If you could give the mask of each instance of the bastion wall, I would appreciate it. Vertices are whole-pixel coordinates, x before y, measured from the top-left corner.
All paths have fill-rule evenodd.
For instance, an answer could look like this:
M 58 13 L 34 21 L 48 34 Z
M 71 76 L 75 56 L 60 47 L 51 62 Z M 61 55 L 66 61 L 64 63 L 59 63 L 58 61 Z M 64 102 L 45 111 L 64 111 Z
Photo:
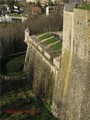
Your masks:
M 90 75 L 90 12 L 89 10 L 75 9 L 74 8 L 74 12 L 72 12 L 64 11 L 64 17 L 63 42 L 61 66 L 60 66 L 56 88 L 54 88 L 54 92 L 57 94 L 54 94 L 52 108 L 52 113 L 61 120 L 89 120 L 90 118 Z
M 53 58 L 40 46 L 34 42 L 32 38 L 27 31 L 26 33 L 25 31 L 25 41 L 27 44 L 27 52 L 25 61 L 24 70 L 29 76 L 29 78 L 32 78 L 33 82 L 33 89 L 36 93 L 41 99 L 44 98 L 51 103 L 52 114 L 61 120 L 89 120 L 90 118 L 90 10 L 74 9 L 74 12 L 64 11 L 63 26 L 63 41 L 62 52 L 59 57 L 58 60 L 59 60 L 58 62 L 56 58 Z

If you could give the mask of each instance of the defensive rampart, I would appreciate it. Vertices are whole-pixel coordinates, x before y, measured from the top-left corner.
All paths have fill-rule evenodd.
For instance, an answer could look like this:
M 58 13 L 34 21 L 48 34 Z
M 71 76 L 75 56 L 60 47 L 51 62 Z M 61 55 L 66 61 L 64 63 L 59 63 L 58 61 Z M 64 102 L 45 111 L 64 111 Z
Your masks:
M 40 44 L 37 42 L 37 38 L 34 36 L 29 36 L 29 32 L 25 30 L 25 41 L 28 45 L 24 69 L 29 76 L 30 74 L 29 78 L 32 78 L 33 82 L 33 88 L 37 95 L 42 98 L 52 103 L 52 112 L 55 116 L 61 120 L 89 120 L 90 118 L 90 10 L 76 9 L 75 8 L 73 12 L 65 11 L 64 12 L 63 36 L 63 44 L 62 51 L 55 52 L 57 53 L 55 54 L 49 54 L 49 52 L 44 48 L 48 48 L 49 47 L 44 47 Z
M 26 42 L 28 46 L 27 51 L 25 62 L 24 71 L 26 71 L 27 74 L 31 76 L 29 76 L 33 81 L 33 89 L 37 95 L 38 96 L 41 98 L 43 98 L 50 102 L 52 101 L 52 98 L 55 79 L 57 79 L 58 72 L 59 68 L 60 58 L 60 51 L 53 54 L 54 53 L 50 54 L 47 50 L 44 49 L 49 47 L 45 46 L 45 47 L 40 44 L 40 42 L 37 42 L 38 37 L 34 36 L 35 35 L 31 36 L 30 36 L 28 31 L 26 29 L 25 34 L 25 42 Z
M 61 64 L 58 76 L 58 81 L 56 81 L 56 86 L 54 89 L 54 94 L 55 92 L 53 99 L 52 112 L 54 115 L 62 120 L 89 120 L 90 118 L 90 95 L 90 73 L 89 75 L 90 69 L 90 12 L 89 10 L 75 9 L 74 8 L 74 12 L 72 12 L 64 11 L 64 19 L 63 40 L 62 57 Z

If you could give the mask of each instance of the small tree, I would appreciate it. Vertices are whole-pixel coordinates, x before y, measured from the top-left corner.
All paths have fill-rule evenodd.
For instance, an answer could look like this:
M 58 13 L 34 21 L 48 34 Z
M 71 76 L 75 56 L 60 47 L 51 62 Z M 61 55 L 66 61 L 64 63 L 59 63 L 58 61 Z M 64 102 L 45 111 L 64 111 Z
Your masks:
M 17 0 L 16 2 L 15 0 L 14 5 L 20 7 L 20 6 Z
M 42 7 L 40 1 L 36 2 L 36 5 L 34 5 L 41 8 Z
M 13 9 L 13 8 L 15 1 L 13 0 L 6 0 L 6 4 L 11 8 L 9 9 Z

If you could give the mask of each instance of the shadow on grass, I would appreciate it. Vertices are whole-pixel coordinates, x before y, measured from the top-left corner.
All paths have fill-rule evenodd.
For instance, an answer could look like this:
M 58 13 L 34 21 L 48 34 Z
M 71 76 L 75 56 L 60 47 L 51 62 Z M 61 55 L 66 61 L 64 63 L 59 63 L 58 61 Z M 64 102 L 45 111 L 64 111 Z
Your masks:
M 2 106 L 2 111 L 1 116 L 2 120 L 8 120 L 6 119 L 13 120 L 27 120 L 25 119 L 30 120 L 57 120 L 57 119 L 53 117 L 53 115 L 49 112 L 51 111 L 48 111 L 42 103 L 43 102 L 41 102 L 37 99 L 34 97 L 29 97 L 29 103 L 26 99 L 22 98 L 19 98 L 15 100 L 11 101 L 13 102 L 6 103 L 3 105 Z M 6 110 L 16 111 L 20 110 L 25 111 L 29 111 L 27 110 L 32 111 L 33 109 L 33 112 L 35 112 L 35 115 L 34 113 L 32 116 L 31 112 L 27 113 L 17 114 L 19 113 L 15 114 L 8 114 L 7 115 Z M 36 114 L 35 110 L 38 110 L 39 112 L 38 114 L 37 112 Z
M 1 106 L 2 110 L 1 109 L 2 114 L 5 114 L 5 111 L 8 110 L 15 110 L 13 111 L 21 110 L 25 110 L 38 109 L 40 105 L 39 106 L 39 101 L 34 97 L 29 97 L 29 101 L 26 99 L 22 97 L 23 98 L 16 98 L 11 101 L 10 101 L 7 103 L 5 103 Z
M 32 82 L 29 81 L 31 80 L 21 80 L 21 79 L 16 81 L 10 80 L 8 81 L 2 80 L 2 89 L 3 93 L 2 91 L 1 102 L 1 113 L 0 120 L 57 120 L 45 106 L 41 101 L 36 98 L 37 97 L 33 95 L 32 90 Z M 30 110 L 32 111 L 33 109 L 35 113 L 35 109 L 36 110 L 39 110 L 39 114 L 36 113 L 33 115 L 28 113 L 16 114 L 6 114 L 5 110 L 15 110 L 13 111 L 24 110 L 22 111 L 26 110 L 26 111 Z M 29 93 L 31 92 L 32 94 Z
M 1 71 L 0 69 L 0 74 L 5 74 L 3 75 L 7 74 L 6 67 L 6 65 L 9 60 L 9 59 L 1 61 L 0 60 L 0 65 Z
M 20 52 L 22 53 L 18 53 L 10 55 L 4 58 L 0 59 L 0 65 L 1 71 L 0 69 L 0 74 L 6 75 L 7 73 L 6 66 L 9 61 L 13 59 L 18 58 L 26 55 L 24 54 L 27 52 Z M 24 56 L 22 60 L 24 61 Z
M 14 91 L 18 92 L 18 90 L 22 89 L 23 91 L 27 90 L 31 90 L 32 88 L 32 81 L 28 80 L 27 81 L 27 77 L 25 80 L 20 79 L 18 80 L 1 80 L 1 86 L 0 84 L 1 88 L 1 96 L 7 95 L 8 93 L 13 91 L 14 93 Z

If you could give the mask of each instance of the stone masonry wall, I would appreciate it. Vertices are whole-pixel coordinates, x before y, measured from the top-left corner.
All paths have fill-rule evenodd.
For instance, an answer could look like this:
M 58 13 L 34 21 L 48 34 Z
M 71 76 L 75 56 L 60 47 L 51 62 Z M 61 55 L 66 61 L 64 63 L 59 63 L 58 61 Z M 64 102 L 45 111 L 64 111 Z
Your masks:
M 76 9 L 74 11 L 74 38 L 73 45 L 74 43 L 73 56 L 73 64 L 72 75 L 71 84 L 69 90 L 69 98 L 68 104 L 70 105 L 74 103 L 74 106 L 69 108 L 69 117 L 72 119 L 83 120 L 89 120 L 90 118 L 90 73 L 89 75 L 90 69 L 90 37 L 89 39 L 90 31 L 90 26 L 89 22 L 90 18 L 90 11 L 86 10 Z M 72 117 L 70 114 L 72 111 L 73 111 Z M 72 101 L 71 104 L 69 101 Z
M 63 33 L 64 37 L 63 38 L 63 42 L 62 55 L 64 53 L 66 49 L 71 49 L 71 47 L 73 47 L 71 42 L 73 41 L 73 21 L 74 23 L 73 19 L 74 13 L 72 12 L 64 11 L 63 24 L 64 24 L 63 27 Z
M 26 36 L 27 45 L 28 45 L 24 69 L 29 76 L 33 81 L 33 88 L 36 93 L 38 97 L 43 98 L 50 102 L 52 101 L 52 112 L 58 119 L 63 120 L 90 120 L 90 12 L 89 10 L 75 9 L 74 8 L 74 12 L 72 12 L 64 11 L 64 15 L 63 36 L 63 45 L 61 59 L 60 61 L 59 72 L 58 72 L 57 68 L 54 63 L 50 62 L 48 58 L 49 58 L 48 53 L 42 52 L 40 52 L 39 46 L 35 47 L 35 43 L 30 40 L 28 34 Z
M 52 110 L 53 114 L 61 120 L 89 120 L 90 118 L 90 21 L 90 11 L 87 10 L 75 9 L 73 19 L 71 15 L 71 20 L 73 20 L 73 34 L 73 39 L 69 38 L 68 40 L 68 36 L 69 30 L 67 27 L 70 25 L 71 21 L 70 22 L 68 21 L 67 20 L 70 19 L 70 12 L 66 11 L 65 11 L 64 15 L 66 19 L 66 21 L 64 24 L 64 39 L 63 46 L 64 46 L 60 68 L 60 71 L 58 77 L 57 85 L 55 89 L 54 93 L 58 93 L 54 95 L 53 100 Z M 72 44 L 70 47 L 69 44 L 69 41 L 71 41 L 70 43 Z M 68 42 L 68 43 L 65 44 L 65 41 Z M 71 24 L 70 29 L 72 25 L 72 24 Z M 69 50 L 68 48 L 67 50 L 68 47 L 69 46 Z M 67 12 L 67 14 L 65 13 Z
M 55 116 L 59 118 L 61 115 L 61 110 L 62 112 L 61 105 L 62 105 L 64 100 L 64 96 L 66 95 L 68 87 L 69 87 L 69 83 L 70 79 L 72 66 L 71 67 L 72 61 L 72 49 L 73 47 L 72 42 L 73 26 L 73 12 L 66 12 L 65 10 L 64 14 L 64 18 L 63 35 L 64 35 L 63 38 L 62 56 L 60 67 L 59 67 L 60 69 L 58 77 L 58 80 L 56 81 L 55 82 L 56 85 L 54 89 L 53 102 L 52 108 L 52 112 Z
M 28 42 L 28 45 L 26 57 L 25 61 L 24 70 L 26 72 L 32 83 L 33 89 L 37 96 L 42 99 L 45 99 L 46 101 L 51 103 L 52 100 L 53 90 L 55 83 L 54 83 L 58 72 L 55 66 L 43 56 L 41 52 L 37 50 L 37 48 L 35 46 L 34 47 L 32 43 Z

